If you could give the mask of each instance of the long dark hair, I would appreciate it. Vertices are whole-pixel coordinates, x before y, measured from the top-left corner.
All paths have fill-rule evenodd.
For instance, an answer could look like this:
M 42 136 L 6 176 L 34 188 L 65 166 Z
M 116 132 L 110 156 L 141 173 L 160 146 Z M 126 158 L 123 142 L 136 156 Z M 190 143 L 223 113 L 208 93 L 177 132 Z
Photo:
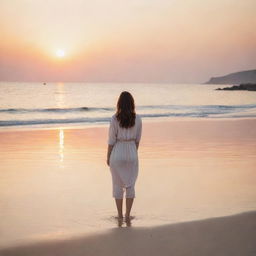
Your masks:
M 120 95 L 118 100 L 117 103 L 116 117 L 119 122 L 120 127 L 126 128 L 133 127 L 135 123 L 136 114 L 135 110 L 135 106 L 133 96 L 127 91 L 123 91 Z

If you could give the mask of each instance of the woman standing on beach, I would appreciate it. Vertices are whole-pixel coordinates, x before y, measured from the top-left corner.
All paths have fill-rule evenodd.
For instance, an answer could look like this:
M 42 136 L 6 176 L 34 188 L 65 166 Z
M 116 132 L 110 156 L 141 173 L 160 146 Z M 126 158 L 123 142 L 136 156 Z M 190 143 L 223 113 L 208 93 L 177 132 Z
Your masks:
M 115 114 L 111 118 L 109 129 L 108 144 L 107 163 L 110 167 L 112 178 L 112 194 L 115 199 L 118 213 L 118 220 L 123 221 L 123 214 L 122 210 L 124 189 L 126 192 L 126 207 L 125 220 L 128 224 L 130 221 L 130 213 L 135 195 L 135 184 L 138 174 L 138 149 L 141 136 L 142 126 L 142 121 L 139 115 L 136 114 L 133 96 L 128 91 L 123 91 L 120 95 L 117 104 L 117 109 Z

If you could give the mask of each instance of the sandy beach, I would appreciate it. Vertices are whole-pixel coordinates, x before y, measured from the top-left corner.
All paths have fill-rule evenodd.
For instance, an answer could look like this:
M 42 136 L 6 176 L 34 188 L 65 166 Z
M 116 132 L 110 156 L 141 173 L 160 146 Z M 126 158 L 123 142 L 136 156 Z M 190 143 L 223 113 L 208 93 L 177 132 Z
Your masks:
M 144 121 L 142 138 L 139 150 L 140 167 L 136 190 L 136 196 L 131 214 L 134 218 L 131 227 L 118 227 L 115 219 L 116 211 L 111 189 L 111 179 L 109 169 L 106 163 L 107 137 L 108 125 L 103 125 L 87 127 L 43 129 L 4 130 L 0 132 L 1 156 L 0 191 L 1 220 L 0 227 L 0 255 L 139 255 L 254 255 L 256 251 L 255 241 L 256 231 L 256 191 L 255 187 L 256 177 L 255 171 L 256 161 L 256 119 L 199 119 L 195 120 L 174 120 Z
M 40 256 L 49 255 L 62 256 L 75 255 L 79 256 L 86 255 L 98 256 L 103 255 L 181 255 L 189 255 L 193 256 L 202 255 L 232 255 L 236 256 L 247 255 L 255 255 L 256 251 L 255 241 L 256 231 L 256 212 L 250 212 L 232 216 L 215 218 L 205 220 L 174 224 L 149 228 L 115 229 L 110 230 L 104 233 L 90 236 L 80 237 L 63 240 L 51 240 L 23 246 L 11 248 L 0 251 L 1 255 L 5 256 L 18 255 L 25 255 L 29 256 L 36 255 Z

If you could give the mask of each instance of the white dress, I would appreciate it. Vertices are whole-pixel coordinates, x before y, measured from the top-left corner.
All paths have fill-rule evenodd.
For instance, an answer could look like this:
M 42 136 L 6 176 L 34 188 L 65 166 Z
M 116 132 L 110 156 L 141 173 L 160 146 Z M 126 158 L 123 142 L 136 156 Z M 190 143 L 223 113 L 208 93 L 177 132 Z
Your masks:
M 140 116 L 136 113 L 135 125 L 130 128 L 123 128 L 119 126 L 119 122 L 114 114 L 111 118 L 109 129 L 108 144 L 114 146 L 111 153 L 109 162 L 112 178 L 112 182 L 113 188 L 112 193 L 113 197 L 119 199 L 123 198 L 124 191 L 126 191 L 126 197 L 133 198 L 135 197 L 135 191 L 134 187 L 138 174 L 138 154 L 135 142 L 139 142 L 141 138 L 142 126 L 142 121 Z

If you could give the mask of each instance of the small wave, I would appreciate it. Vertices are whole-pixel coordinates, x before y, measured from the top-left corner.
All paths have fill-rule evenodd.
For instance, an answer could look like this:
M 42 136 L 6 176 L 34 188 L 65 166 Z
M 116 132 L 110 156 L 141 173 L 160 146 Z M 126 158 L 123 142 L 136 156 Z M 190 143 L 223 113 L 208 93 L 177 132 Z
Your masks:
M 241 105 L 149 105 L 139 106 L 136 108 L 141 109 L 194 109 L 219 109 L 244 109 L 256 108 L 256 104 L 245 104 Z
M 60 124 L 79 123 L 90 123 L 107 122 L 111 119 L 109 118 L 74 118 L 72 119 L 45 119 L 27 120 L 8 120 L 0 121 L 0 126 L 12 126 L 29 125 L 48 124 Z
M 23 120 L 4 120 L 0 121 L 0 127 L 7 126 L 18 126 L 29 125 L 56 124 L 89 123 L 107 123 L 110 121 L 110 117 L 101 117 L 97 118 L 80 118 L 58 119 L 45 119 Z M 222 115 L 222 113 L 205 113 L 191 112 L 189 113 L 171 113 L 149 114 L 141 114 L 139 115 L 143 118 L 151 118 L 172 117 L 179 117 L 210 118 L 256 118 L 256 114 L 244 114 L 244 115 L 233 113 L 235 114 Z
M 251 109 L 256 108 L 256 104 L 248 104 L 246 105 L 151 105 L 137 106 L 137 109 L 141 110 L 146 109 L 150 109 L 181 110 L 192 110 L 190 109 L 213 111 L 227 110 Z M 32 109 L 26 108 L 14 108 L 0 109 L 0 113 L 15 113 L 19 114 L 26 113 L 37 113 L 35 112 L 48 113 L 52 112 L 55 113 L 65 113 L 76 112 L 97 111 L 114 111 L 114 108 L 108 107 L 75 107 L 73 108 L 36 108 Z
M 30 113 L 43 112 L 50 113 L 48 112 L 61 113 L 77 112 L 88 111 L 100 111 L 102 110 L 107 111 L 111 111 L 114 109 L 112 108 L 105 108 L 87 107 L 79 107 L 77 108 L 38 108 L 34 109 L 20 108 L 16 108 L 0 109 L 0 112 L 5 113 Z

